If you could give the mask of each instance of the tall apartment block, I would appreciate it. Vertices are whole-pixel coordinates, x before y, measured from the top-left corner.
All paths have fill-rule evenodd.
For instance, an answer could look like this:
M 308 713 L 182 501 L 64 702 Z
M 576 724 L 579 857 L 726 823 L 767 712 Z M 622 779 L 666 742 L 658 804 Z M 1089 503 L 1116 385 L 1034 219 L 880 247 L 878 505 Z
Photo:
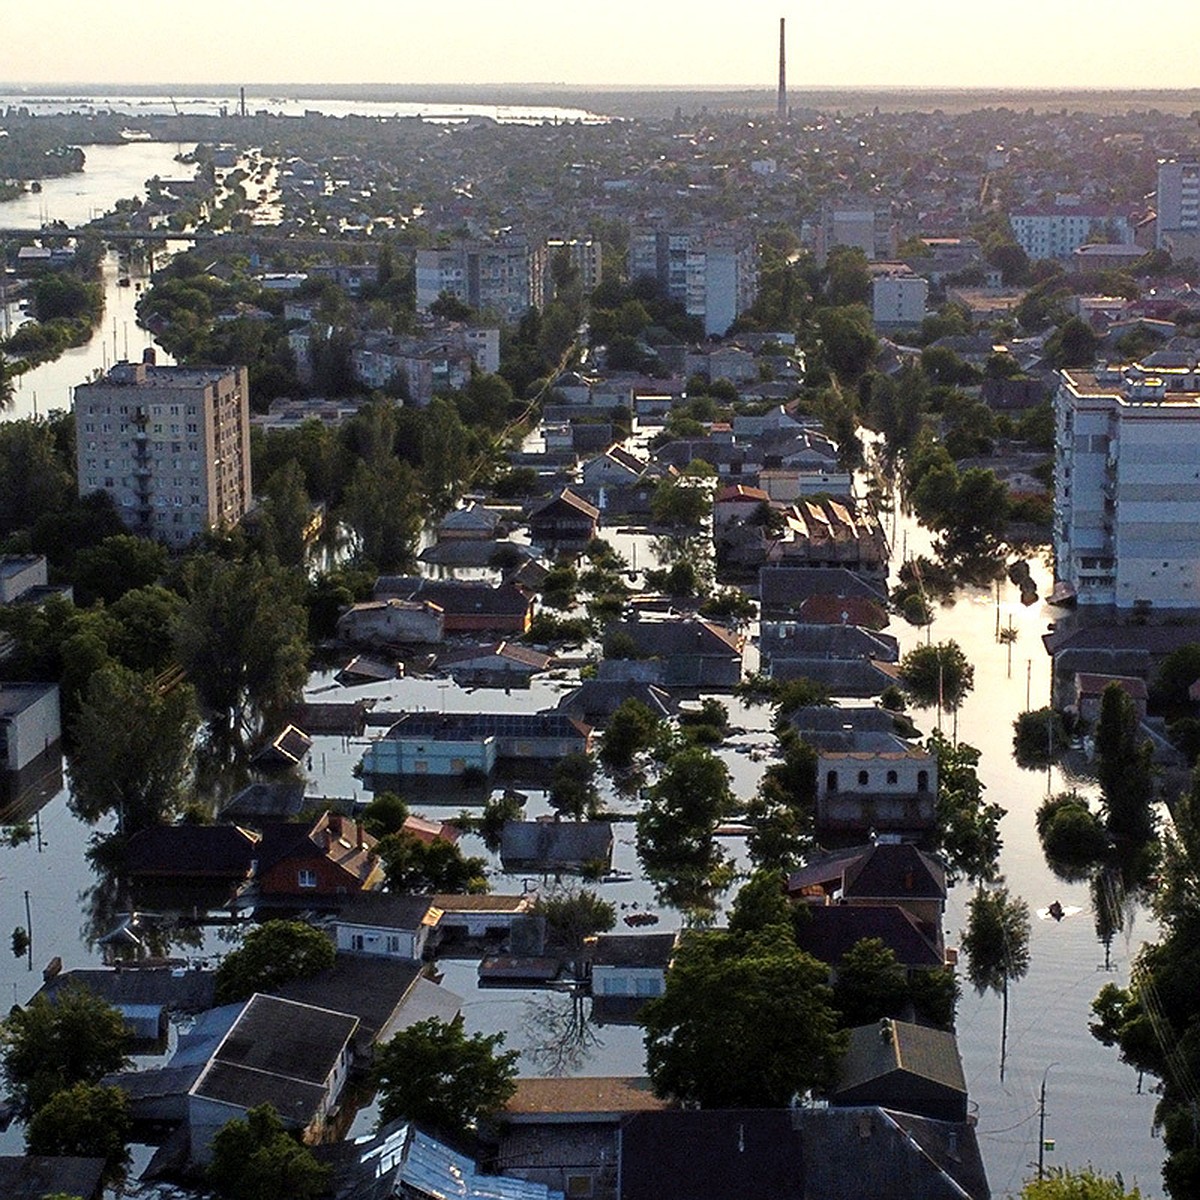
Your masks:
M 1058 588 L 1085 606 L 1110 606 L 1120 610 L 1183 610 L 1200 608 L 1200 370 L 1194 357 L 1156 351 L 1142 364 L 1063 371 L 1056 397 L 1056 449 L 1054 542 Z
M 861 249 L 870 261 L 887 261 L 895 258 L 898 245 L 898 224 L 892 215 L 889 202 L 872 198 L 845 198 L 824 206 L 816 228 L 816 253 L 818 264 L 824 266 L 830 252 L 836 245 Z
M 533 290 L 532 303 L 539 309 L 554 298 L 555 292 L 553 269 L 556 258 L 565 253 L 572 267 L 578 275 L 580 285 L 585 294 L 589 294 L 600 284 L 602 271 L 602 244 L 598 239 L 586 238 L 549 238 L 534 250 L 532 276 Z
M 418 250 L 416 257 L 416 303 L 418 312 L 426 312 L 442 293 L 449 293 L 471 307 L 481 311 L 494 311 L 507 323 L 515 323 L 525 315 L 533 302 L 531 253 L 527 242 L 505 243 L 464 243 L 457 246 Z
M 174 546 L 184 546 L 205 530 L 234 526 L 247 511 L 251 497 L 247 368 L 194 368 L 158 366 L 148 361 L 139 363 L 119 362 L 98 380 L 75 388 L 78 480 L 81 495 L 106 491 L 129 530 Z
M 1134 240 L 1134 230 L 1127 214 L 1104 207 L 1088 207 L 1072 203 L 1056 204 L 1046 206 L 1029 206 L 1013 210 L 1009 217 L 1015 240 L 1032 260 L 1069 258 L 1076 249 L 1111 230 L 1120 244 L 1131 245 Z
M 630 278 L 651 277 L 668 297 L 683 304 L 689 314 L 702 318 L 706 335 L 724 334 L 737 317 L 754 303 L 758 292 L 758 253 L 754 239 L 742 231 L 709 230 L 703 231 L 631 230 L 629 254 Z
M 1157 247 L 1179 253 L 1180 257 L 1193 256 L 1200 241 L 1200 156 L 1187 156 L 1162 161 L 1158 164 L 1156 243 Z

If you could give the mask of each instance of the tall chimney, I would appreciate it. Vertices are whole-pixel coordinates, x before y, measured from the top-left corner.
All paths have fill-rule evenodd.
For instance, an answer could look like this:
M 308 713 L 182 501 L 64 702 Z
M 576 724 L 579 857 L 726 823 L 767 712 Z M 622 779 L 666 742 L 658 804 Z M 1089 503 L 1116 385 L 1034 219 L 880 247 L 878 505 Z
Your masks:
M 786 76 L 785 18 L 781 17 L 779 24 L 779 72 L 777 106 L 777 117 L 782 124 L 788 120 L 788 110 Z

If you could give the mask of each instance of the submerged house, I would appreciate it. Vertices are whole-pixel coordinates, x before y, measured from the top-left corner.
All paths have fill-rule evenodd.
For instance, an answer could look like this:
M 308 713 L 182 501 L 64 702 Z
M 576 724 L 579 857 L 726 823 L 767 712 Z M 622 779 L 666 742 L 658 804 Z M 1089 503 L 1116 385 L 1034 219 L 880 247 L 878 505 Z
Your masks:
M 507 821 L 502 830 L 500 856 L 505 870 L 510 872 L 555 873 L 582 873 L 598 867 L 602 870 L 610 867 L 614 843 L 612 824 L 606 821 Z

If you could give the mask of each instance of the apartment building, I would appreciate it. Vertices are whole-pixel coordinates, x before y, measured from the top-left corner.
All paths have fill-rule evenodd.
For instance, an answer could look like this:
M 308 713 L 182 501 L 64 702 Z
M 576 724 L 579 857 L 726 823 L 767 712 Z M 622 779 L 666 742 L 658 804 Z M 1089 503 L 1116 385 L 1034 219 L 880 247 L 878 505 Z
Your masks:
M 1183 610 L 1200 608 L 1200 368 L 1194 357 L 1156 351 L 1141 364 L 1063 371 L 1056 397 L 1056 492 L 1054 542 L 1059 593 L 1076 596 L 1081 606 L 1110 606 L 1120 610 Z
M 754 303 L 758 290 L 758 248 L 747 233 L 734 230 L 705 230 L 701 231 L 642 229 L 631 231 L 629 254 L 630 278 L 651 277 L 668 297 L 683 304 L 689 314 L 702 319 L 706 335 L 725 333 L 736 318 Z
M 1031 260 L 1069 258 L 1078 247 L 1094 240 L 1109 240 L 1109 234 L 1115 234 L 1116 241 L 1124 246 L 1134 242 L 1133 228 L 1127 216 L 1108 209 L 1066 203 L 1047 206 L 1030 206 L 1017 209 L 1010 213 L 1010 221 L 1015 239 Z
M 75 388 L 78 481 L 81 496 L 103 490 L 110 495 L 129 530 L 177 546 L 186 545 L 206 529 L 235 526 L 250 504 L 249 393 L 246 368 L 197 368 L 158 366 L 149 361 L 139 363 L 119 362 L 103 377 Z
M 924 318 L 928 299 L 929 282 L 903 264 L 881 264 L 872 268 L 872 313 L 875 326 L 919 326 Z
M 887 202 L 871 198 L 854 199 L 847 198 L 824 206 L 816 230 L 816 253 L 818 265 L 824 266 L 830 252 L 836 245 L 861 249 L 870 261 L 894 259 L 898 245 L 898 225 Z
M 540 309 L 555 297 L 554 264 L 563 253 L 578 277 L 579 285 L 585 294 L 590 294 L 600 282 L 602 274 L 602 244 L 597 238 L 550 238 L 534 250 L 532 276 L 534 293 L 532 298 L 534 306 Z
M 1200 157 L 1193 155 L 1159 161 L 1156 208 L 1157 217 L 1156 246 L 1161 249 L 1171 249 L 1182 241 L 1186 241 L 1190 250 L 1200 238 Z
M 532 260 L 528 244 L 520 240 L 500 243 L 462 243 L 456 246 L 417 250 L 416 260 L 416 304 L 418 312 L 426 312 L 442 293 L 448 293 L 476 310 L 496 312 L 505 322 L 515 323 L 524 316 L 533 303 Z

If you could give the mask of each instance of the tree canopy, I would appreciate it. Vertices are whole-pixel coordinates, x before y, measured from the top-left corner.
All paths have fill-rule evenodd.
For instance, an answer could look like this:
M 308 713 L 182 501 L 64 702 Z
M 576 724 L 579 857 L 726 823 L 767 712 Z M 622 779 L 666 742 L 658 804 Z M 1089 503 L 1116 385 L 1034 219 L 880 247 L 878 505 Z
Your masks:
M 110 1181 L 123 1175 L 129 1157 L 127 1146 L 132 1124 L 126 1093 L 119 1088 L 81 1082 L 55 1092 L 33 1115 L 26 1130 L 26 1149 L 34 1155 L 92 1157 L 105 1159 L 105 1177 Z
M 226 1200 L 312 1200 L 325 1194 L 329 1179 L 329 1169 L 319 1164 L 309 1150 L 288 1133 L 273 1106 L 264 1104 L 247 1110 L 246 1118 L 232 1120 L 222 1127 L 213 1138 L 212 1157 L 207 1174 L 210 1185 Z
M 974 687 L 974 668 L 956 641 L 950 639 L 946 642 L 916 647 L 905 654 L 900 664 L 899 675 L 901 686 L 915 705 L 925 708 L 938 706 L 949 711 L 956 710 Z
M 447 1134 L 460 1134 L 475 1126 L 481 1118 L 497 1112 L 515 1091 L 518 1051 L 502 1051 L 504 1035 L 465 1034 L 462 1016 L 448 1023 L 432 1018 L 417 1022 L 377 1048 L 375 1072 L 380 1091 L 379 1124 L 402 1118 Z
M 240 946 L 225 957 L 216 971 L 216 994 L 218 1003 L 227 1003 L 250 996 L 256 992 L 265 992 L 293 979 L 307 977 L 334 965 L 335 949 L 332 940 L 323 933 L 300 921 L 270 920 L 247 933 Z

